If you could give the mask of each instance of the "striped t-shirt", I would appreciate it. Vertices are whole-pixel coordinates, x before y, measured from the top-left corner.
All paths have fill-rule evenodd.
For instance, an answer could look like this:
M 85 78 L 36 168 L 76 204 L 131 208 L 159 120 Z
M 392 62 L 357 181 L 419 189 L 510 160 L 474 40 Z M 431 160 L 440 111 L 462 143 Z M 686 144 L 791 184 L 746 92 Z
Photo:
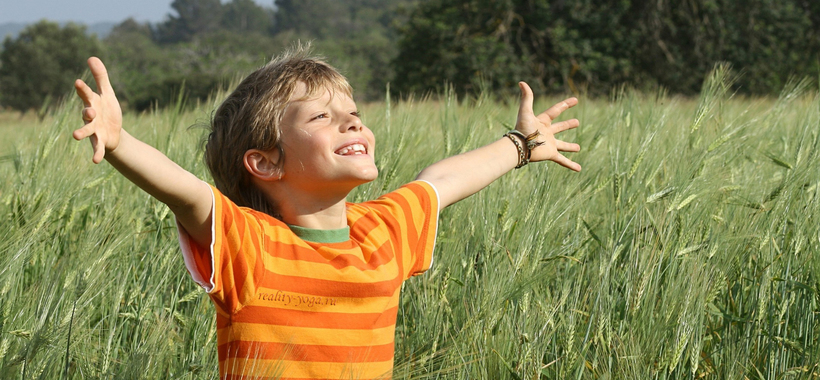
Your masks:
M 414 181 L 376 200 L 358 204 L 347 203 L 348 234 L 329 242 L 327 233 L 290 227 L 267 214 L 236 205 L 214 188 L 211 247 L 198 247 L 180 225 L 180 241 L 186 265 L 194 280 L 208 292 L 216 308 L 219 366 L 221 379 L 361 379 L 390 378 L 393 366 L 395 326 L 401 285 L 404 280 L 427 270 L 431 264 L 437 226 L 439 201 L 435 189 L 425 181 Z

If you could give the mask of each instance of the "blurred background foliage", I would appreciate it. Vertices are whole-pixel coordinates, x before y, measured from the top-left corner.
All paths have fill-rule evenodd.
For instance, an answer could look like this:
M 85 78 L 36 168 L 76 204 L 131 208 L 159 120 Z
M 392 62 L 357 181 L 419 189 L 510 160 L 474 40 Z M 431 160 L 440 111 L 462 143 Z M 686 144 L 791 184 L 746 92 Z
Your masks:
M 425 94 L 450 86 L 458 94 L 475 94 L 485 89 L 500 96 L 517 91 L 516 81 L 527 80 L 538 94 L 568 93 L 605 94 L 624 84 L 651 92 L 661 88 L 674 94 L 697 95 L 705 76 L 717 61 L 731 64 L 741 75 L 734 86 L 738 93 L 761 95 L 776 94 L 792 76 L 817 76 L 820 71 L 820 2 L 805 0 L 662 0 L 654 1 L 612 0 L 276 0 L 267 8 L 250 0 L 175 0 L 165 21 L 152 25 L 129 19 L 119 23 L 103 40 L 86 34 L 82 25 L 64 25 L 44 21 L 31 25 L 15 38 L 6 37 L 0 55 L 0 106 L 18 110 L 44 110 L 71 87 L 72 80 L 83 72 L 85 57 L 98 54 L 108 65 L 120 99 L 128 108 L 140 111 L 167 105 L 182 96 L 194 102 L 251 71 L 296 41 L 312 41 L 316 52 L 324 56 L 348 77 L 360 101 L 383 99 L 389 82 L 396 95 Z

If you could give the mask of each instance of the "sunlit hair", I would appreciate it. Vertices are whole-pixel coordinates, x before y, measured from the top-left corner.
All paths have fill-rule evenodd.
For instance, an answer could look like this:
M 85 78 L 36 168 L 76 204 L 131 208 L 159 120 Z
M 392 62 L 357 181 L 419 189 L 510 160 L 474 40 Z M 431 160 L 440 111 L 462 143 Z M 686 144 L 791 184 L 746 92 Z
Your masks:
M 248 75 L 224 101 L 215 112 L 210 124 L 210 132 L 205 145 L 205 160 L 217 188 L 237 205 L 251 208 L 277 217 L 276 208 L 263 193 L 256 188 L 251 180 L 251 175 L 244 166 L 243 159 L 245 152 L 251 149 L 266 151 L 276 149 L 280 150 L 279 171 L 283 170 L 284 153 L 280 146 L 280 126 L 289 102 L 310 98 L 325 90 L 346 95 L 352 98 L 352 90 L 345 77 L 318 57 L 311 56 L 310 47 L 300 44 L 273 59 L 270 63 Z M 303 99 L 292 99 L 299 82 L 305 83 L 307 92 Z

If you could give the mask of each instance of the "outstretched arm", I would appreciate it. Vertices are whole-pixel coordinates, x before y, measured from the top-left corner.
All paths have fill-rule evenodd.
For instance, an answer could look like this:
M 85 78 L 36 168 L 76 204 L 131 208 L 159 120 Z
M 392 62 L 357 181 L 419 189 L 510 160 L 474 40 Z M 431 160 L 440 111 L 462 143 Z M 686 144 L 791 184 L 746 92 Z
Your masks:
M 424 169 L 416 178 L 431 182 L 436 188 L 440 197 L 440 210 L 479 191 L 518 165 L 518 151 L 515 144 L 506 136 L 499 140 L 480 148 L 442 160 Z M 556 123 L 551 123 L 564 111 L 578 103 L 577 98 L 569 98 L 555 105 L 538 115 L 533 113 L 533 92 L 526 83 L 520 81 L 521 98 L 517 121 L 515 129 L 527 136 L 537 131 L 540 135 L 537 140 L 542 144 L 532 150 L 530 162 L 550 160 L 575 171 L 581 171 L 580 165 L 563 156 L 559 151 L 578 152 L 581 147 L 577 144 L 557 140 L 554 135 L 565 130 L 577 127 L 579 123 L 578 119 L 573 119 Z M 526 150 L 525 142 L 519 141 L 524 149 Z
M 73 132 L 73 137 L 78 140 L 89 138 L 94 152 L 92 162 L 99 163 L 104 159 L 132 182 L 160 201 L 168 205 L 184 228 L 197 243 L 207 246 L 211 241 L 210 221 L 212 205 L 212 196 L 209 187 L 195 176 L 180 167 L 159 151 L 129 135 L 122 127 L 122 114 L 121 109 L 109 80 L 105 66 L 98 58 L 92 57 L 87 61 L 97 85 L 99 94 L 94 92 L 83 80 L 75 80 L 75 88 L 85 107 L 82 112 L 85 125 Z

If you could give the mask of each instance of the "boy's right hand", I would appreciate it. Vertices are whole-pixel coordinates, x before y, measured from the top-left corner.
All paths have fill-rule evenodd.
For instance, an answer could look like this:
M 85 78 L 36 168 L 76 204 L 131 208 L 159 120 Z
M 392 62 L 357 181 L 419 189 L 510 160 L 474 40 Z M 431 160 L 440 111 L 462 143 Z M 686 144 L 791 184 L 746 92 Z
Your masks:
M 77 141 L 89 137 L 94 152 L 92 160 L 95 164 L 100 163 L 106 154 L 115 150 L 119 144 L 122 125 L 122 113 L 121 108 L 109 80 L 106 68 L 100 59 L 96 57 L 90 57 L 87 62 L 99 90 L 99 94 L 94 92 L 84 81 L 77 79 L 74 84 L 77 93 L 83 101 L 85 108 L 81 111 L 85 126 L 73 132 L 73 136 Z

